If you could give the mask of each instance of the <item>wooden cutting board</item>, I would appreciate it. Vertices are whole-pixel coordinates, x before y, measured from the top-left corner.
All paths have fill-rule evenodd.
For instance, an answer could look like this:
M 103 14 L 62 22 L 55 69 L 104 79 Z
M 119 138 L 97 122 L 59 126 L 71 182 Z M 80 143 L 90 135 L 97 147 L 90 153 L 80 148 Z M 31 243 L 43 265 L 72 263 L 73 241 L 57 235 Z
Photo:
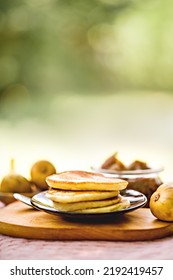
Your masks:
M 173 223 L 162 222 L 154 218 L 149 209 L 145 208 L 141 208 L 139 209 L 114 218 L 110 220 L 96 221 L 98 220 L 88 221 L 74 221 L 66 220 L 60 216 L 56 216 L 32 209 L 33 208 L 27 206 L 20 202 L 14 202 L 0 210 L 0 233 L 11 236 L 36 239 L 57 240 L 105 240 L 124 241 L 128 241 L 151 240 L 168 236 L 173 234 Z

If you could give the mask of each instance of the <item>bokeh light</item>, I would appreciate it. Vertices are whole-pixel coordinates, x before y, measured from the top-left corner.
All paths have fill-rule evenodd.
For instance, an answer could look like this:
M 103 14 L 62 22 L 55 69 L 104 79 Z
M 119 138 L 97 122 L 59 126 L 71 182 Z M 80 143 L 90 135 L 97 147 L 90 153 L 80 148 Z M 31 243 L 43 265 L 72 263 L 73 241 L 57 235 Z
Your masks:
M 173 139 L 173 78 L 173 23 L 172 12 L 173 4 L 171 0 L 164 1 L 150 0 L 145 1 L 137 0 L 112 1 L 100 0 L 57 1 L 53 0 L 32 0 L 28 1 L 1 1 L 0 6 L 0 175 L 8 171 L 10 158 L 15 157 L 17 170 L 28 176 L 29 168 L 34 161 L 43 158 L 53 161 L 59 170 L 71 168 L 89 168 L 94 161 L 101 161 L 114 151 L 118 151 L 122 159 L 129 161 L 137 157 L 141 159 L 161 162 L 165 167 L 165 178 L 171 178 L 173 161 L 172 147 Z

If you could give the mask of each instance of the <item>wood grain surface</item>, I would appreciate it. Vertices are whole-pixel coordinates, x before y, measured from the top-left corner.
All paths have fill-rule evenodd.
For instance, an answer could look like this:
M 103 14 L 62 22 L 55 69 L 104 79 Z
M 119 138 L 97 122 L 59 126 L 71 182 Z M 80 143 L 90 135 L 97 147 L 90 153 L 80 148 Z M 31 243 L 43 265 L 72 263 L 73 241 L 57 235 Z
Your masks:
M 56 240 L 103 240 L 126 241 L 138 241 L 151 240 L 173 235 L 173 223 L 162 222 L 154 218 L 149 209 L 145 208 L 141 208 L 139 209 L 114 218 L 110 220 L 94 220 L 88 221 L 66 220 L 60 216 L 56 216 L 48 214 L 47 213 L 35 210 L 27 206 L 20 202 L 14 202 L 0 210 L 0 233 L 11 236 L 35 239 Z

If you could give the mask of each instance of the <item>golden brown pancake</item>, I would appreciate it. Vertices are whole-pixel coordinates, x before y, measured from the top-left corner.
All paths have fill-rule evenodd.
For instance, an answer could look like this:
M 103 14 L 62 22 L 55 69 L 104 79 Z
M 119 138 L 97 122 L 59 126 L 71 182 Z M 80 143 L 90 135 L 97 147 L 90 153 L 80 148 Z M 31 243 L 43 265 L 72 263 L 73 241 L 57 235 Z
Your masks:
M 79 211 L 88 209 L 93 208 L 103 207 L 111 205 L 114 205 L 121 201 L 121 197 L 119 194 L 119 196 L 109 199 L 100 200 L 96 201 L 86 201 L 70 203 L 65 203 L 51 202 L 53 203 L 52 206 L 58 210 L 61 211 L 71 212 L 79 210 Z
M 109 177 L 100 173 L 89 172 L 85 171 L 80 171 L 76 170 L 78 171 L 67 171 L 56 174 L 51 175 L 46 178 L 46 181 L 49 187 L 56 189 L 73 190 L 82 190 L 82 191 L 86 190 L 107 191 L 118 191 L 126 188 L 128 183 L 127 181 L 111 177 Z
M 128 199 L 126 198 L 121 198 L 121 201 L 112 205 L 102 207 L 94 208 L 79 210 L 75 211 L 75 213 L 89 213 L 87 214 L 91 213 L 93 214 L 102 213 L 106 213 L 118 211 L 125 209 L 127 209 L 130 205 L 130 203 Z
M 110 198 L 115 197 L 119 194 L 119 191 L 76 191 L 53 189 L 51 189 L 47 191 L 46 196 L 48 198 L 55 202 L 66 203 L 71 203 L 85 201 L 90 201 L 101 200 Z

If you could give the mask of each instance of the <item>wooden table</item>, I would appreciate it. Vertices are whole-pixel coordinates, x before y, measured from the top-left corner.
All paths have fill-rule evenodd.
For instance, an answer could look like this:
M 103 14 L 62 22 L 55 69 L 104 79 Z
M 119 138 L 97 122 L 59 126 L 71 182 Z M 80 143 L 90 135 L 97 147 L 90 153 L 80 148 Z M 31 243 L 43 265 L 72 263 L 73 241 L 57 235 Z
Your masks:
M 33 259 L 42 259 L 63 260 L 67 259 L 74 260 L 80 259 L 81 260 L 88 260 L 92 259 L 97 260 L 103 260 L 101 259 L 112 260 L 136 260 L 134 259 L 143 260 L 151 259 L 155 260 L 160 259 L 164 259 L 168 260 L 173 259 L 173 237 L 170 237 L 159 239 L 152 241 L 122 242 L 112 241 L 55 241 L 33 240 L 21 238 L 16 238 L 3 235 L 0 235 L 0 260 L 9 260 L 7 259 L 15 260 L 24 259 L 22 260 Z M 2 203 L 0 205 L 2 208 Z

